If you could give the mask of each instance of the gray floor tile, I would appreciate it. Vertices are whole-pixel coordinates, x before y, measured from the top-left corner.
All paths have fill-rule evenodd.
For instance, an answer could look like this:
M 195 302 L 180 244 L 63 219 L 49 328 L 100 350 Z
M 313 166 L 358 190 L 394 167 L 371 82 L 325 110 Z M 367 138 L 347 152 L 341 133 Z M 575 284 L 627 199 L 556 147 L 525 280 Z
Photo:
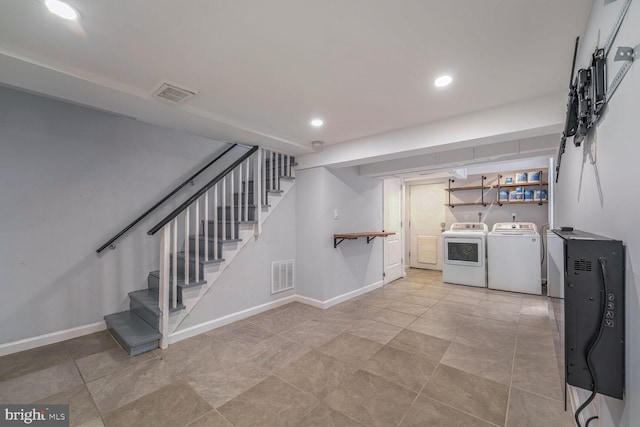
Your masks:
M 498 306 L 494 304 L 492 305 L 481 305 L 471 312 L 473 316 L 513 323 L 517 325 L 520 317 L 519 308 L 512 309 L 504 308 Z
M 267 312 L 247 319 L 252 323 L 265 329 L 275 333 L 281 333 L 291 329 L 299 325 L 308 320 L 307 318 L 284 311 L 277 311 L 273 312 Z
M 252 359 L 255 363 L 270 372 L 274 373 L 294 361 L 307 352 L 310 348 L 280 336 L 275 336 L 255 346 L 256 350 L 255 354 Z
M 64 343 L 71 356 L 76 359 L 113 348 L 118 347 L 118 344 L 108 331 L 103 331 L 91 334 L 90 334 L 66 341 Z
M 397 327 L 404 328 L 416 319 L 417 317 L 413 315 L 391 310 L 385 309 L 383 308 L 373 313 L 368 316 L 369 319 L 388 324 Z
M 441 300 L 444 302 L 449 302 L 469 305 L 476 306 L 480 304 L 482 297 L 480 296 L 464 294 L 453 293 L 448 295 Z
M 307 319 L 312 319 L 324 310 L 310 305 L 298 302 L 294 302 L 289 304 L 282 306 L 279 311 L 287 313 L 291 315 L 296 316 L 303 317 Z
M 156 353 L 152 352 L 144 353 L 135 357 L 130 357 L 121 347 L 116 347 L 111 349 L 90 355 L 76 360 L 76 364 L 85 381 L 88 382 L 117 372 L 123 369 L 158 357 Z
M 339 335 L 346 330 L 347 325 L 342 325 L 330 322 L 325 322 L 318 320 L 310 320 L 295 328 L 281 334 L 284 337 L 301 344 L 311 347 L 317 347 L 329 341 Z
M 455 338 L 461 326 L 456 326 L 447 320 L 443 320 L 426 318 L 424 316 L 417 319 L 405 329 L 439 338 L 443 340 L 451 341 Z
M 224 327 L 210 331 L 207 335 L 214 337 L 218 341 L 225 343 L 236 340 L 242 341 L 248 344 L 254 345 L 259 343 L 274 336 L 276 334 L 248 321 L 240 321 Z
M 424 313 L 420 316 L 423 318 L 427 318 L 441 321 L 445 321 L 449 323 L 452 327 L 459 327 L 464 325 L 468 321 L 470 316 L 467 314 L 456 312 L 441 308 L 437 305 L 430 308 Z
M 300 389 L 305 391 L 321 399 L 332 391 L 350 374 L 356 369 L 353 366 L 318 351 L 312 350 L 276 373 L 277 376 Z
M 418 305 L 429 308 L 433 306 L 439 302 L 439 299 L 420 296 L 410 294 L 399 299 L 398 302 L 405 302 Z
M 420 426 L 437 427 L 490 427 L 494 425 L 457 410 L 439 402 L 422 395 L 420 395 L 413 404 L 401 423 L 399 427 L 416 427 Z
M 69 362 L 0 382 L 0 402 L 16 404 L 25 404 L 34 402 L 44 398 L 71 389 L 84 383 L 74 363 L 70 360 Z
M 165 363 L 172 368 L 177 375 L 196 375 L 226 368 L 226 367 L 250 360 L 254 355 L 253 350 L 255 346 L 244 343 L 244 351 L 239 351 L 228 344 L 225 344 L 215 341 L 215 338 L 208 337 L 205 335 L 200 335 L 177 343 L 164 350 L 157 350 L 156 352 Z
M 357 367 L 360 366 L 383 346 L 376 342 L 346 333 L 345 332 L 327 343 L 319 347 L 318 350 L 328 355 Z
M 313 409 L 313 411 L 302 420 L 299 425 L 306 427 L 362 427 L 364 425 L 350 418 L 345 415 L 333 410 L 325 404 L 320 404 Z
M 467 315 L 471 314 L 478 309 L 476 305 L 463 304 L 457 302 L 447 301 L 443 299 L 433 306 L 434 309 L 445 311 L 449 311 L 458 314 L 467 314 Z
M 417 394 L 371 373 L 359 370 L 343 382 L 343 384 L 326 397 L 325 401 L 331 408 L 344 414 L 368 426 L 394 426 L 398 424 L 414 400 Z
M 165 386 L 105 415 L 104 419 L 106 427 L 115 426 L 183 426 L 212 410 L 211 406 L 207 403 L 184 381 L 178 381 Z
M 450 341 L 441 339 L 433 336 L 427 335 L 407 329 L 404 329 L 389 342 L 388 345 L 402 350 L 419 354 L 428 357 L 431 362 L 437 364 L 445 353 L 450 345 Z
M 508 388 L 510 363 L 514 359 L 507 425 L 572 425 L 561 407 L 562 342 L 559 334 L 563 327 L 562 304 L 538 297 L 442 283 L 439 271 L 410 270 L 407 277 L 325 310 L 298 303 L 289 304 L 171 345 L 167 350 L 156 350 L 131 359 L 103 332 L 0 358 L 0 401 L 11 395 L 25 401 L 71 404 L 72 426 L 101 427 L 107 411 L 107 425 L 147 425 L 140 415 L 140 410 L 162 413 L 167 410 L 175 412 L 155 421 L 155 425 L 230 426 L 232 421 L 210 407 L 226 408 L 239 425 L 398 425 L 427 425 L 486 426 L 485 420 L 502 426 L 506 409 L 505 392 Z M 189 402 L 206 402 L 194 417 L 171 418 L 181 411 L 163 403 L 162 394 L 180 382 L 177 400 L 190 396 Z M 421 388 L 423 394 L 416 400 L 412 399 Z M 319 402 L 323 396 L 329 404 Z
M 362 369 L 369 372 L 384 378 L 396 384 L 418 393 L 427 381 L 437 365 L 437 362 L 421 354 L 406 351 L 387 345 L 376 353 L 363 365 Z
M 87 386 L 99 410 L 104 414 L 125 405 L 170 383 L 177 379 L 167 364 L 160 360 L 154 359 L 149 361 L 138 364 L 111 375 L 96 380 L 88 383 Z
M 453 368 L 440 364 L 422 392 L 423 395 L 447 404 L 457 409 L 468 413 L 489 422 L 502 426 L 505 421 L 509 391 L 509 387 L 505 385 Z
M 541 357 L 537 355 L 526 354 L 528 355 L 516 355 L 515 360 L 511 386 L 523 390 L 559 401 L 563 399 L 562 387 L 556 359 L 552 354 L 547 357 Z
M 203 399 L 215 408 L 227 402 L 262 381 L 270 375 L 268 371 L 251 361 L 249 361 L 227 366 L 222 369 L 201 372 L 187 377 L 186 378 L 189 383 Z
M 362 300 L 356 301 L 349 301 L 339 304 L 335 306 L 335 310 L 343 311 L 343 312 L 358 316 L 361 318 L 365 318 L 378 311 L 381 308 L 377 305 L 372 305 Z M 389 300 L 390 303 L 393 300 Z
M 72 358 L 67 349 L 65 343 L 57 343 L 0 357 L 0 382 L 55 366 L 63 364 L 72 360 Z
M 415 304 L 407 301 L 403 299 L 404 300 L 399 300 L 390 304 L 385 307 L 386 309 L 402 313 L 410 314 L 414 316 L 419 316 L 425 312 L 428 307 L 419 304 Z
M 442 358 L 441 363 L 464 371 L 473 374 L 507 385 L 510 385 L 514 354 L 514 350 L 510 351 L 497 350 L 483 346 L 471 346 L 454 341 Z
M 187 425 L 187 427 L 233 427 L 233 425 L 222 415 L 217 411 L 213 410 L 199 418 Z
M 545 358 L 555 356 L 555 348 L 553 336 L 550 334 L 539 331 L 535 329 L 521 328 L 518 333 L 518 337 L 516 347 L 516 355 L 536 355 Z
M 316 398 L 288 384 L 274 375 L 265 380 L 218 408 L 219 412 L 233 424 L 238 427 L 247 426 L 289 426 L 300 425 L 301 420 L 305 418 L 320 402 Z
M 488 319 L 477 318 L 473 315 L 455 337 L 453 341 L 472 346 L 481 347 L 485 347 L 512 353 L 515 349 L 517 334 L 517 325 L 511 323 Z
M 564 411 L 564 403 L 532 394 L 514 387 L 512 387 L 510 395 L 506 427 L 545 427 L 549 426 L 560 427 L 571 427 L 576 425 L 571 411 Z
M 39 401 L 33 403 L 51 405 L 62 404 L 69 405 L 69 421 L 71 427 L 83 426 L 97 419 L 101 421 L 100 414 L 85 385 L 83 384 L 62 392 L 45 398 Z
M 364 319 L 359 321 L 355 322 L 354 326 L 350 328 L 348 332 L 353 335 L 359 336 L 366 339 L 377 342 L 384 345 L 394 337 L 401 331 L 401 328 L 389 324 L 367 319 Z

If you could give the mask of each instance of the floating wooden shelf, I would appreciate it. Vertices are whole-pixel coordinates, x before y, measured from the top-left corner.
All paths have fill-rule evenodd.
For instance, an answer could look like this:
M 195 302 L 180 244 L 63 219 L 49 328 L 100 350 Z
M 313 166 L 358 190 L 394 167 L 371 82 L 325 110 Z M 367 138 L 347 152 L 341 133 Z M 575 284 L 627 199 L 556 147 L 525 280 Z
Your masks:
M 535 183 L 515 184 L 506 184 L 483 186 L 470 186 L 450 188 L 445 188 L 444 191 L 450 192 L 470 190 L 478 190 L 480 189 L 485 190 L 501 188 L 514 187 L 535 187 L 544 186 L 548 185 L 548 182 L 543 182 L 539 183 Z
M 548 182 L 544 181 L 546 182 L 534 183 L 528 183 L 520 184 L 516 183 L 510 184 L 500 184 L 499 186 L 500 188 L 507 187 L 535 187 L 544 186 L 548 185 Z M 492 188 L 498 188 L 498 186 L 497 185 Z
M 485 206 L 492 203 L 484 202 L 462 202 L 458 203 L 449 203 L 444 205 L 450 207 L 460 206 L 464 206 L 481 205 Z
M 450 192 L 461 191 L 469 190 L 490 189 L 493 187 L 489 186 L 466 186 L 464 187 L 445 188 L 444 191 Z
M 360 237 L 367 237 L 367 243 L 369 243 L 376 237 L 385 237 L 391 235 L 395 235 L 397 232 L 360 232 L 358 233 L 342 233 L 333 235 L 334 239 L 334 248 L 336 248 L 342 241 L 347 240 L 351 240 L 356 239 Z
M 540 205 L 547 204 L 548 200 L 539 201 L 535 200 L 531 201 L 527 200 L 528 201 L 512 201 L 514 202 L 506 201 L 495 201 L 490 203 L 488 202 L 476 202 L 456 203 L 446 204 L 444 205 L 450 207 L 463 206 L 482 205 L 486 206 L 487 205 L 496 204 L 496 203 L 500 206 L 507 204 L 519 205 L 528 204 L 536 204 Z

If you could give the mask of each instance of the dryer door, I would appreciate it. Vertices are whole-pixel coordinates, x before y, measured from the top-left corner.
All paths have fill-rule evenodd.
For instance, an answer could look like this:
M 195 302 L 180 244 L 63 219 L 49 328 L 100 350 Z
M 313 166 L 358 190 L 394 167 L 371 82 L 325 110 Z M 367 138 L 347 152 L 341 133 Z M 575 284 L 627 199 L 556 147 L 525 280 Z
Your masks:
M 483 266 L 485 259 L 485 244 L 483 238 L 467 237 L 445 237 L 444 242 L 445 263 L 453 265 L 463 265 L 475 267 Z

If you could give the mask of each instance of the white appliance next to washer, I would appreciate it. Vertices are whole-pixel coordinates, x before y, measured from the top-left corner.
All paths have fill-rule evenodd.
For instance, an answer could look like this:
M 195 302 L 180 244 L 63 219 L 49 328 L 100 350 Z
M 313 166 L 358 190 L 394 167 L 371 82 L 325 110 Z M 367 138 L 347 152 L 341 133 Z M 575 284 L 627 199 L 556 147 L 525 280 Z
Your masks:
M 510 223 L 496 223 L 487 238 L 488 258 L 488 287 L 493 289 L 538 295 L 542 295 L 541 268 L 541 238 L 534 223 L 525 223 L 514 222 Z
M 443 282 L 479 287 L 487 287 L 486 264 L 486 239 L 488 231 L 487 225 L 483 223 L 453 223 L 449 231 L 443 232 L 444 250 L 443 275 Z

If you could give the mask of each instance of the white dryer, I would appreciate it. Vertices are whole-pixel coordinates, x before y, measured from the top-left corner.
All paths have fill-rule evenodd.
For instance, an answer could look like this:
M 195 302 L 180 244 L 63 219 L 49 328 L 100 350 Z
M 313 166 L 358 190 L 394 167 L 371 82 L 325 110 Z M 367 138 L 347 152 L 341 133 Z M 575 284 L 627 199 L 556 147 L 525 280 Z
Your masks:
M 443 282 L 479 287 L 487 287 L 486 262 L 486 241 L 488 230 L 487 224 L 482 223 L 453 223 L 449 231 L 443 233 L 444 250 L 443 273 Z
M 511 223 L 496 223 L 487 238 L 488 255 L 488 288 L 537 295 L 542 295 L 540 237 L 535 223 L 523 223 L 513 222 Z

